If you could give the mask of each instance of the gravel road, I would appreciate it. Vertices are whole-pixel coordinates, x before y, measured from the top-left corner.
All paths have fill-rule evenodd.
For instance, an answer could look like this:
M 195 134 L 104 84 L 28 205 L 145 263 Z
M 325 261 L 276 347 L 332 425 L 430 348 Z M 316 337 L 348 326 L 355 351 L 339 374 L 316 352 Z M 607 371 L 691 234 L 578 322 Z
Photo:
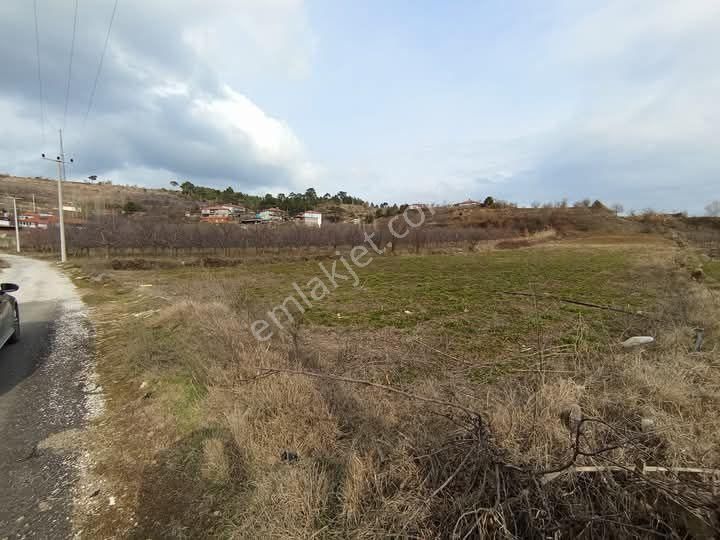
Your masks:
M 0 538 L 72 538 L 72 507 L 81 472 L 82 428 L 99 405 L 99 388 L 95 388 L 91 353 L 92 328 L 87 317 L 87 311 L 71 281 L 52 263 L 12 255 L 0 254 L 11 266 L 0 271 L 0 281 L 17 283 L 21 290 L 15 294 L 20 303 L 21 323 L 21 342 L 0 349 L 0 521 Z

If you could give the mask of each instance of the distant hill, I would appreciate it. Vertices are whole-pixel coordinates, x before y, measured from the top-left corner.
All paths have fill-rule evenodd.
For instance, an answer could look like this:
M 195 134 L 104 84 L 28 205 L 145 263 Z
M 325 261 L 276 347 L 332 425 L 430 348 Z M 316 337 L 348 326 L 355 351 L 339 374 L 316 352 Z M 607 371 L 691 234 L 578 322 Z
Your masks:
M 101 183 L 88 183 L 68 181 L 63 183 L 64 205 L 80 208 L 78 216 L 83 218 L 122 209 L 129 201 L 147 212 L 172 219 L 181 218 L 186 211 L 198 206 L 197 201 L 189 201 L 178 191 Z M 19 209 L 30 212 L 33 208 L 33 195 L 38 211 L 57 212 L 57 181 L 51 179 L 8 176 L 2 175 L 0 179 L 0 199 L 9 196 L 22 197 L 18 202 Z M 6 208 L 11 203 L 6 199 L 0 201 L 0 208 Z
M 198 211 L 202 204 L 230 202 L 243 204 L 255 209 L 279 205 L 285 210 L 286 201 L 251 195 L 195 186 L 185 194 L 180 190 L 150 188 L 102 183 L 90 183 L 67 181 L 63 183 L 64 205 L 79 207 L 78 217 L 86 218 L 99 214 L 122 210 L 127 207 L 143 211 L 146 217 L 156 217 L 175 221 L 183 218 L 187 211 Z M 32 199 L 34 194 L 38 211 L 56 212 L 57 206 L 57 181 L 52 179 L 0 175 L 0 209 L 6 208 L 10 202 L 2 197 L 14 196 L 23 198 L 17 203 L 22 211 L 31 211 L 33 207 Z M 306 208 L 321 210 L 330 222 L 351 222 L 355 220 L 365 220 L 371 212 L 367 204 L 348 204 L 325 198 L 318 198 Z M 354 201 L 360 200 L 349 196 Z

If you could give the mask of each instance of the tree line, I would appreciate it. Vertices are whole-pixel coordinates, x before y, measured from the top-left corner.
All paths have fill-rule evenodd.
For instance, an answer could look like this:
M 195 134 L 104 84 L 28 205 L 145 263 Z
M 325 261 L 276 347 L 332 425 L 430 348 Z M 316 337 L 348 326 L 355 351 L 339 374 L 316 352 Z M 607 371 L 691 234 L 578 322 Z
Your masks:
M 103 249 L 110 253 L 123 253 L 129 250 L 153 250 L 159 253 L 188 251 L 244 249 L 257 250 L 291 248 L 333 248 L 359 245 L 366 242 L 365 234 L 374 234 L 374 242 L 379 245 L 391 245 L 391 251 L 398 249 L 418 251 L 423 248 L 453 245 L 469 247 L 480 241 L 514 237 L 531 232 L 526 226 L 450 227 L 423 227 L 406 230 L 407 234 L 401 237 L 392 234 L 388 227 L 338 223 L 328 224 L 320 228 L 288 224 L 281 226 L 239 226 L 235 224 L 173 223 L 133 219 L 126 216 L 96 216 L 80 227 L 66 227 L 68 248 L 76 254 L 92 250 Z M 57 251 L 59 242 L 57 228 L 27 230 L 23 243 L 25 247 L 39 251 Z
M 261 210 L 276 207 L 292 214 L 316 208 L 322 203 L 369 205 L 363 199 L 350 195 L 344 191 L 340 191 L 333 195 L 326 193 L 320 196 L 312 186 L 304 192 L 279 193 L 275 195 L 268 193 L 263 196 L 253 195 L 234 190 L 231 186 L 223 190 L 202 186 L 197 186 L 187 181 L 178 185 L 183 195 L 192 200 L 205 201 L 241 205 L 254 210 Z

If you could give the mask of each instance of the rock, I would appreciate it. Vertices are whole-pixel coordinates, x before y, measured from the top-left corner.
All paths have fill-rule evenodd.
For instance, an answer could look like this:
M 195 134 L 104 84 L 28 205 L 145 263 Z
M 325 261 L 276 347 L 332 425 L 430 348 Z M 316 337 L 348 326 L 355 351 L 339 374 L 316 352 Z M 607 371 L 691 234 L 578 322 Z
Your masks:
M 641 430 L 643 433 L 647 433 L 653 431 L 655 428 L 655 421 L 653 418 L 645 417 L 641 419 Z
M 282 461 L 289 463 L 291 463 L 295 462 L 299 460 L 299 455 L 295 452 L 287 450 L 283 450 L 281 453 L 280 457 Z
M 704 280 L 705 275 L 703 269 L 699 267 L 694 270 L 691 274 L 691 278 L 694 280 L 699 282 Z
M 649 336 L 634 336 L 629 338 L 622 343 L 623 348 L 633 348 L 654 343 L 655 339 Z
M 148 385 L 147 381 L 144 381 L 140 384 L 139 389 L 141 390 L 145 389 Z
M 109 505 L 111 506 L 115 506 L 116 502 L 116 500 L 114 496 L 110 496 L 109 499 Z

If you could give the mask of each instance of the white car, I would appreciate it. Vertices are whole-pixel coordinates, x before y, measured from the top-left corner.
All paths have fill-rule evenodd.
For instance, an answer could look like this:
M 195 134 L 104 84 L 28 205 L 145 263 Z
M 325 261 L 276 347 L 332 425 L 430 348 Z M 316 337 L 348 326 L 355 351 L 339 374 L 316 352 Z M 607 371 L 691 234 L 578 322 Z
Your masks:
M 16 299 L 8 293 L 15 292 L 20 289 L 18 285 L 10 283 L 2 283 L 0 286 L 0 348 L 7 343 L 13 343 L 19 340 L 20 334 L 20 317 L 18 304 Z

